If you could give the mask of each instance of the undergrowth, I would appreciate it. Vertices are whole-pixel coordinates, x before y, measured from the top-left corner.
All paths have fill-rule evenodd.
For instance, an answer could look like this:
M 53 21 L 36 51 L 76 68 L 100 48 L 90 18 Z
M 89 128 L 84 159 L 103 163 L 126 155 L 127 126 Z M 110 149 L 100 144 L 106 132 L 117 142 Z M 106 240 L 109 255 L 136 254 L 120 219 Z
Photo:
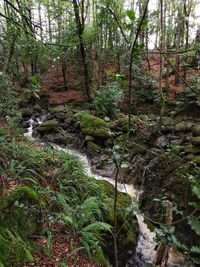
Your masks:
M 53 151 L 30 142 L 26 140 L 21 134 L 17 134 L 7 126 L 0 129 L 0 184 L 1 192 L 0 199 L 1 203 L 0 208 L 0 226 L 3 230 L 1 236 L 0 249 L 7 246 L 8 241 L 3 239 L 4 234 L 9 231 L 12 242 L 11 248 L 13 251 L 12 263 L 9 259 L 4 259 L 2 253 L 0 256 L 0 263 L 6 266 L 22 266 L 22 262 L 33 260 L 31 254 L 33 252 L 29 244 L 29 240 L 35 235 L 53 236 L 53 227 L 56 223 L 65 234 L 70 233 L 78 237 L 80 242 L 78 250 L 82 250 L 92 257 L 93 255 L 102 254 L 101 246 L 103 241 L 103 232 L 111 232 L 112 227 L 105 222 L 106 207 L 105 203 L 107 198 L 102 185 L 101 185 L 85 174 L 84 167 L 76 157 L 62 152 Z M 22 251 L 16 250 L 15 236 L 21 243 Z M 22 256 L 24 250 L 28 256 Z M 99 258 L 105 258 L 99 255 Z M 49 239 L 50 244 L 52 239 Z

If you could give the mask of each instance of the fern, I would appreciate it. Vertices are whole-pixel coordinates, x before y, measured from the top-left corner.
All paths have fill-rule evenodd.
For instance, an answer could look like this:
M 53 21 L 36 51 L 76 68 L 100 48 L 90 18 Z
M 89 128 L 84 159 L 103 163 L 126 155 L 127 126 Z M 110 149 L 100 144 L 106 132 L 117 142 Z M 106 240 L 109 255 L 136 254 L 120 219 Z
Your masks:
M 192 215 L 189 219 L 189 223 L 191 227 L 199 237 L 200 235 L 200 220 L 193 216 Z

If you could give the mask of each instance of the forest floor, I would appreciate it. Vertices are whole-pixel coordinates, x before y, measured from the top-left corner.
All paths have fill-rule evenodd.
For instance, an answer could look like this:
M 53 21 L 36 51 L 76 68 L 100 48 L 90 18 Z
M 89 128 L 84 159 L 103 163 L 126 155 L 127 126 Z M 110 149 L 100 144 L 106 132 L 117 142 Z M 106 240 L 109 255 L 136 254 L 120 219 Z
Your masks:
M 61 65 L 56 64 L 51 67 L 48 70 L 43 76 L 42 79 L 43 80 L 42 87 L 43 90 L 48 93 L 49 97 L 50 103 L 55 104 L 62 104 L 71 102 L 76 103 L 83 103 L 87 101 L 87 98 L 84 92 L 83 88 L 84 80 L 84 76 L 80 75 L 80 71 L 74 66 L 76 65 L 68 64 L 66 74 L 67 88 L 65 88 L 63 78 Z M 169 83 L 169 87 L 168 91 L 164 91 L 166 95 L 166 98 L 169 103 L 173 103 L 176 97 L 176 95 L 185 91 L 185 86 L 182 81 L 178 84 L 175 84 L 175 75 L 170 68 L 171 73 L 168 80 Z M 151 54 L 149 58 L 149 62 L 151 69 L 151 71 L 156 80 L 156 85 L 158 88 L 160 66 L 159 65 L 159 55 L 155 54 Z M 192 70 L 191 68 L 187 70 L 187 82 L 191 81 L 192 77 L 199 74 L 199 70 L 194 68 Z M 115 72 L 115 68 L 111 65 L 106 67 L 106 73 Z M 126 106 L 128 102 L 127 92 L 125 95 L 122 106 Z M 144 72 L 148 70 L 148 66 L 146 61 L 143 61 Z M 180 75 L 183 76 L 183 68 L 184 67 L 180 66 Z M 164 77 L 162 85 L 164 89 L 166 83 L 166 79 Z

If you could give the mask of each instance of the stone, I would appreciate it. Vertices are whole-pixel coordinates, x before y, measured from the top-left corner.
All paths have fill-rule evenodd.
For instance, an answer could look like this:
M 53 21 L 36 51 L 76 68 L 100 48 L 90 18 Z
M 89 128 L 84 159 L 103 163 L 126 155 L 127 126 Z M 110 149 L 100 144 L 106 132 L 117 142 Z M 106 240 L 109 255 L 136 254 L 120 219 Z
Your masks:
M 110 118 L 109 117 L 105 117 L 104 119 L 106 122 L 110 122 Z
M 43 133 L 48 133 L 54 131 L 55 131 L 59 124 L 57 120 L 48 120 L 39 125 L 39 127 L 37 129 L 38 132 Z
M 43 110 L 41 108 L 37 103 L 33 108 L 34 111 L 39 113 Z
M 160 136 L 157 140 L 156 139 L 155 146 L 163 148 L 165 148 L 169 146 L 169 142 L 168 138 L 164 135 Z
M 55 118 L 61 121 L 62 122 L 66 121 L 65 120 L 65 116 L 66 117 L 64 112 L 59 112 L 61 113 L 56 113 L 55 116 Z
M 66 131 L 60 131 L 60 132 L 52 134 L 49 134 L 45 136 L 45 139 L 48 141 L 62 145 L 67 145 L 71 144 L 73 140 L 71 134 Z
M 22 128 L 29 128 L 30 126 L 30 125 L 29 121 L 24 121 L 22 124 Z
M 63 113 L 67 112 L 68 110 L 67 106 L 61 105 L 51 108 L 49 108 L 49 112 L 52 114 Z
M 181 122 L 177 124 L 176 124 L 174 128 L 175 132 L 185 132 L 187 130 L 187 126 L 185 122 Z
M 22 118 L 24 119 L 28 119 L 31 118 L 32 114 L 33 114 L 33 110 L 31 109 L 23 109 L 21 113 L 22 114 Z
M 109 139 L 107 138 L 111 137 L 111 133 L 106 122 L 103 120 L 95 116 L 87 114 L 83 114 L 80 119 L 80 126 L 82 133 L 86 134 L 84 135 L 89 135 L 94 137 L 97 138 L 104 140 Z
M 200 136 L 196 136 L 198 137 L 193 137 L 192 140 L 191 140 L 193 145 L 199 145 L 200 147 Z
M 87 145 L 87 147 L 90 153 L 93 154 L 93 153 L 98 154 L 101 150 L 101 148 L 96 144 L 92 142 L 88 142 Z
M 189 146 L 184 147 L 184 151 L 189 154 L 191 153 L 192 154 L 200 154 L 200 145 L 199 147 L 191 145 L 187 145 Z
M 94 142 L 95 140 L 96 139 L 92 136 L 86 135 L 85 140 L 83 140 L 87 143 L 90 142 Z
M 197 164 L 198 165 L 200 165 L 200 156 L 196 156 L 193 158 L 193 162 Z
M 189 131 L 190 131 L 194 124 L 193 122 L 186 122 L 186 130 Z
M 192 133 L 196 136 L 200 136 L 200 124 L 198 124 L 194 125 L 191 129 Z

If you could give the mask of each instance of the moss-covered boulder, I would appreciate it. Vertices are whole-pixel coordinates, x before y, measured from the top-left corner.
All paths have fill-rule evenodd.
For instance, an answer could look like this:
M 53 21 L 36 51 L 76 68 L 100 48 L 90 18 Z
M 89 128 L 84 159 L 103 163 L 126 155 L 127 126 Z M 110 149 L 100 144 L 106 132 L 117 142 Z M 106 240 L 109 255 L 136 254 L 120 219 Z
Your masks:
M 192 138 L 192 144 L 195 145 L 200 145 L 200 136 L 199 136 Z
M 50 108 L 49 107 L 49 112 L 52 114 L 64 113 L 68 112 L 69 109 L 68 108 L 66 105 L 58 105 L 58 106 Z
M 200 136 L 200 124 L 197 124 L 195 125 L 191 128 L 192 132 L 195 136 Z
M 175 132 L 185 132 L 187 129 L 187 124 L 185 122 L 181 122 L 177 124 L 176 124 L 174 128 Z
M 89 135 L 94 137 L 97 138 L 105 140 L 109 138 L 111 135 L 111 133 L 107 124 L 105 121 L 95 116 L 88 114 L 83 114 L 80 119 L 80 126 L 82 133 L 86 134 L 84 135 Z
M 37 131 L 40 133 L 44 134 L 49 133 L 53 131 L 57 131 L 56 130 L 59 124 L 58 121 L 53 119 L 54 120 L 48 120 L 44 122 L 40 125 L 39 126 L 38 128 L 37 126 Z
M 7 196 L 2 196 L 0 199 L 0 226 L 2 226 L 11 229 L 16 232 L 21 236 L 25 238 L 30 236 L 36 232 L 41 228 L 41 223 L 40 219 L 41 215 L 40 208 L 45 205 L 43 201 L 40 198 L 37 193 L 27 186 L 22 186 L 17 188 L 13 191 Z
M 130 196 L 126 194 L 118 192 L 117 209 L 117 228 L 118 236 L 117 241 L 120 248 L 118 257 L 120 262 L 124 263 L 130 255 L 125 254 L 129 251 L 133 253 L 135 248 L 137 244 L 137 230 L 136 219 L 131 211 L 129 213 L 132 201 Z M 107 207 L 106 222 L 110 224 L 110 225 L 114 225 L 114 199 L 115 191 L 113 186 L 109 182 L 105 181 L 97 181 L 103 186 L 106 193 L 107 198 L 106 205 Z M 111 244 L 113 242 L 113 238 L 110 236 L 107 240 L 107 247 L 104 252 L 109 256 L 110 259 L 114 258 L 114 249 Z
M 189 153 L 194 154 L 200 154 L 200 146 L 197 146 L 189 145 L 185 147 L 184 148 L 184 152 L 188 154 L 191 154 Z
M 0 227 L 0 266 L 11 267 L 9 266 L 16 267 L 20 267 L 24 265 L 25 263 L 33 261 L 33 258 L 30 251 L 30 248 L 27 242 L 26 242 L 16 233 L 11 232 L 11 231 L 6 228 L 2 227 Z

